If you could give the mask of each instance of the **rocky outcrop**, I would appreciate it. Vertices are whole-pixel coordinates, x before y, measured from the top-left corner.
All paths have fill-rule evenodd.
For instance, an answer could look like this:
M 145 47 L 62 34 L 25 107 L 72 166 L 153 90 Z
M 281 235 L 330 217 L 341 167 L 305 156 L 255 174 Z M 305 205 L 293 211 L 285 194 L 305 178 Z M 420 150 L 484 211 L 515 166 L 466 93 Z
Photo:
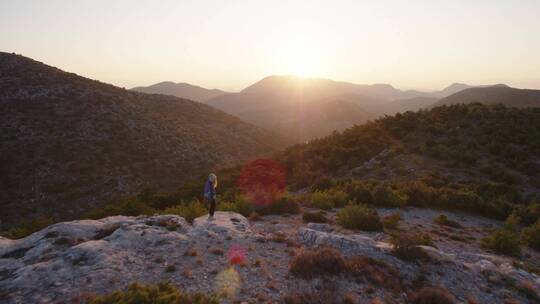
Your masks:
M 171 272 L 181 261 L 190 260 L 188 250 L 199 250 L 192 254 L 204 256 L 207 246 L 215 245 L 228 239 L 232 242 L 247 238 L 251 235 L 248 221 L 241 215 L 229 212 L 217 212 L 215 221 L 207 221 L 206 217 L 196 218 L 192 227 L 181 217 L 170 215 L 132 217 L 118 216 L 110 217 L 99 220 L 83 220 L 56 224 L 20 240 L 0 239 L 0 303 L 49 303 L 66 302 L 83 297 L 88 294 L 102 293 L 121 288 L 134 281 L 155 283 L 166 279 L 180 283 L 181 278 L 166 275 L 167 269 Z

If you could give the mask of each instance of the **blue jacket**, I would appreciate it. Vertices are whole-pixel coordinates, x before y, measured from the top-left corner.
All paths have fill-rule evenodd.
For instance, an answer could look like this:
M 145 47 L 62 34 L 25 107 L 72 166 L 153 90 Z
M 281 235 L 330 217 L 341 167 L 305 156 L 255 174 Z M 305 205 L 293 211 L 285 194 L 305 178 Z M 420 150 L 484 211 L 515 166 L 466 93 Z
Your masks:
M 204 187 L 204 197 L 210 199 L 215 199 L 216 194 L 216 190 L 214 187 L 213 183 L 209 180 L 207 180 Z

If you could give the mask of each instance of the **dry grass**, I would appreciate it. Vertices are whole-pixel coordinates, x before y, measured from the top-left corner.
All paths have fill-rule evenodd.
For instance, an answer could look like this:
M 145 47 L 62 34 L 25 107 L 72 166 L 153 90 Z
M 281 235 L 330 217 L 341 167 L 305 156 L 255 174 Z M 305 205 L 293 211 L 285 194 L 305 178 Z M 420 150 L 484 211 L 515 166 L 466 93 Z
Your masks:
M 372 258 L 363 256 L 353 256 L 344 263 L 348 274 L 352 276 L 357 280 L 372 284 L 376 286 L 380 286 L 393 291 L 394 292 L 400 292 L 402 288 L 399 271 L 395 268 L 381 261 L 376 260 Z
M 315 250 L 305 250 L 299 253 L 291 262 L 289 270 L 295 276 L 306 279 L 311 279 L 317 276 L 324 275 L 337 275 L 345 270 L 345 260 L 340 252 L 332 248 L 327 247 L 323 247 Z
M 256 212 L 252 212 L 249 216 L 249 218 L 248 216 L 249 221 L 258 221 L 262 220 L 260 215 Z
M 447 290 L 443 288 L 437 287 L 426 287 L 414 292 L 413 292 L 410 298 L 410 303 L 413 304 L 456 304 L 457 302 L 454 296 Z
M 184 278 L 188 279 L 192 279 L 193 277 L 193 273 L 191 269 L 189 268 L 187 268 L 183 270 L 182 274 L 184 277 Z
M 210 253 L 217 255 L 221 255 L 220 256 L 224 255 L 224 250 L 221 248 L 219 248 L 215 247 L 210 250 Z
M 194 248 L 189 248 L 184 254 L 184 256 L 187 256 L 194 257 L 198 256 L 198 251 Z

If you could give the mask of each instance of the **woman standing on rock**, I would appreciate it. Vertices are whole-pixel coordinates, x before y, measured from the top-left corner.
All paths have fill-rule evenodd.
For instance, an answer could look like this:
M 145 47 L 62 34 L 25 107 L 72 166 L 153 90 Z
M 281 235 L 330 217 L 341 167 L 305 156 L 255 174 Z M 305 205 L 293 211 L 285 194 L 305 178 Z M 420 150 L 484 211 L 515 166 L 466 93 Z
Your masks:
M 216 191 L 218 183 L 217 181 L 217 177 L 215 174 L 211 173 L 208 178 L 207 182 L 205 183 L 204 190 L 204 200 L 206 204 L 209 204 L 209 215 L 208 220 L 211 220 L 210 221 L 214 219 L 213 215 L 216 207 Z

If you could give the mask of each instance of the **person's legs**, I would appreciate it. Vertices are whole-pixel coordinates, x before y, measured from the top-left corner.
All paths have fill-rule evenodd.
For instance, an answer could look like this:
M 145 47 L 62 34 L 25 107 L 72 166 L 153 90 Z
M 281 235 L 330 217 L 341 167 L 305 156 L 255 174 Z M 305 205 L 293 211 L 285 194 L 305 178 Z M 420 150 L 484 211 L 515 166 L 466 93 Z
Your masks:
M 216 205 L 216 203 L 214 199 L 212 199 L 210 200 L 209 201 L 210 206 L 209 210 L 209 214 L 212 218 L 213 216 L 215 211 Z

